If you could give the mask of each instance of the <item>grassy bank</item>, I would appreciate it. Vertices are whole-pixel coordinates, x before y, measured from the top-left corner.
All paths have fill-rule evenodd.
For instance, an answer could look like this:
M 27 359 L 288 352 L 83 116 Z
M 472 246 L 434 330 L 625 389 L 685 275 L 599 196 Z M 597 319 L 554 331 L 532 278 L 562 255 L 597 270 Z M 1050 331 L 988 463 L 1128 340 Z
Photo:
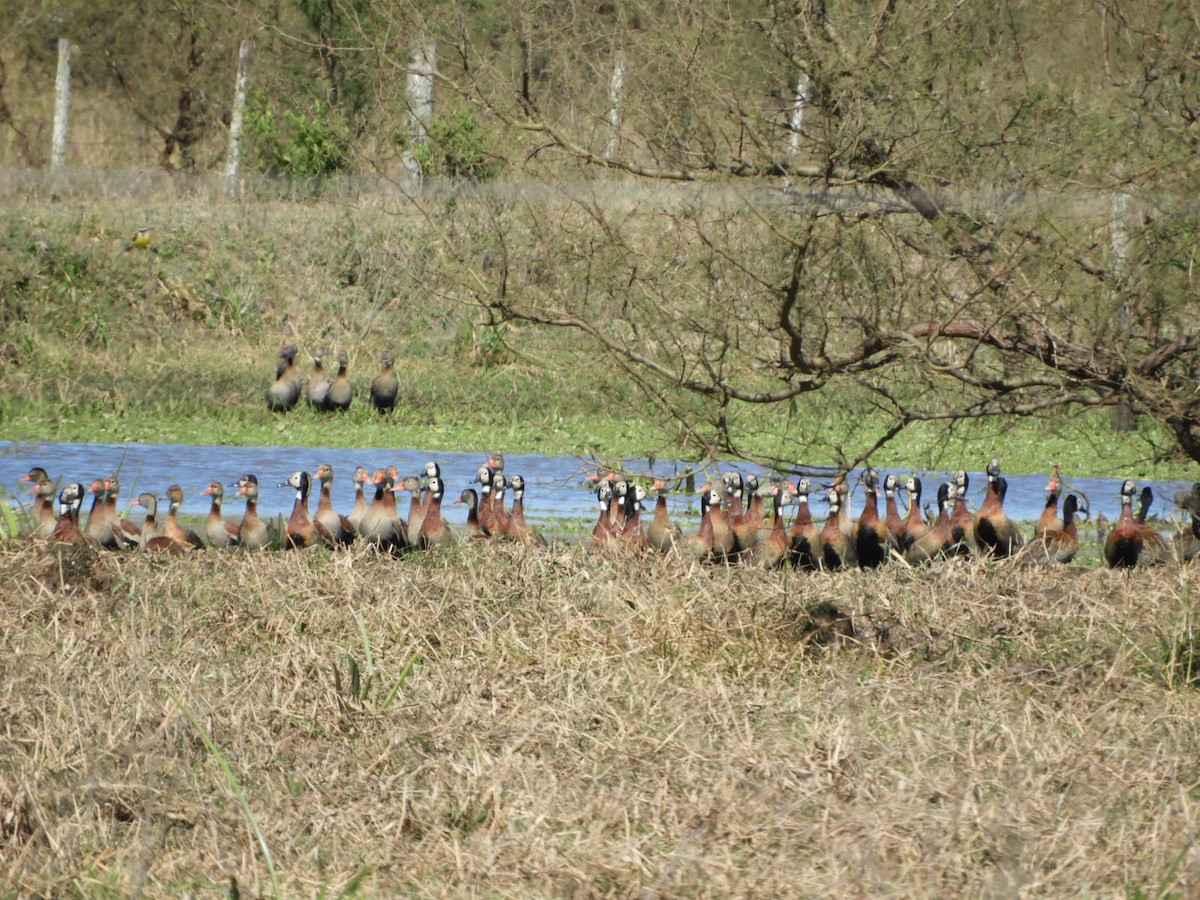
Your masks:
M 367 551 L 251 556 L 217 568 L 208 555 L 181 560 L 0 547 L 0 632 L 6 668 L 1 704 L 9 742 L 0 757 L 0 884 L 17 896 L 161 896 L 239 889 L 245 895 L 421 894 L 779 896 L 995 894 L 1141 896 L 1195 893 L 1200 861 L 1193 843 L 1200 713 L 1193 623 L 1198 569 L 1121 573 L 955 562 L 937 569 L 815 576 L 691 567 L 669 560 L 620 562 L 561 547 L 540 551 L 490 545 L 394 562 Z
M 549 201 L 515 210 L 462 196 L 427 204 L 359 199 L 351 203 L 260 202 L 234 206 L 204 200 L 39 203 L 17 199 L 0 233 L 0 321 L 0 419 L 8 439 L 416 447 L 428 449 L 536 451 L 553 454 L 704 459 L 714 454 L 715 403 L 670 393 L 647 396 L 632 377 L 570 330 L 512 326 L 485 328 L 488 298 L 479 287 L 495 279 L 494 227 L 506 227 L 511 247 L 521 248 L 520 231 L 539 216 L 568 215 Z M 1078 474 L 1193 479 L 1194 464 L 1162 459 L 1172 442 L 1147 421 L 1118 434 L 1106 413 L 1064 413 L 1040 418 L 910 427 L 871 459 L 877 466 L 925 469 L 979 467 L 995 453 L 1011 472 L 1045 471 L 1053 461 Z M 732 406 L 725 411 L 737 453 L 829 465 L 862 453 L 888 426 L 866 385 L 861 395 L 820 391 L 787 408 Z M 307 373 L 309 353 L 319 346 L 347 350 L 359 397 L 348 416 L 329 417 L 302 410 L 286 416 L 268 414 L 263 402 L 279 345 L 295 341 Z M 395 351 L 402 385 L 398 411 L 383 421 L 364 402 L 383 349 Z M 153 228 L 154 253 L 123 249 L 130 235 L 143 223 Z M 689 411 L 698 426 L 689 434 L 666 415 L 665 406 Z M 555 262 L 531 257 L 507 263 L 529 269 L 530 279 Z M 555 274 L 568 292 L 586 290 L 566 268 Z

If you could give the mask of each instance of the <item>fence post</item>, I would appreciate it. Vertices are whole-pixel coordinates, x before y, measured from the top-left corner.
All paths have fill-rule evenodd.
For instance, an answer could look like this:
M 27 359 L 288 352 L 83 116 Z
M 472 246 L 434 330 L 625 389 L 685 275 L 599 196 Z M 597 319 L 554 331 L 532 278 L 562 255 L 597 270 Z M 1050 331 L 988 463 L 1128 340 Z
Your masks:
M 62 174 L 65 165 L 67 128 L 68 124 L 70 66 L 71 45 L 70 41 L 61 37 L 58 41 L 58 59 L 55 86 L 55 108 L 53 122 L 51 164 L 51 200 L 58 200 Z
M 249 65 L 253 42 L 248 38 L 242 41 L 239 50 L 235 91 L 231 115 L 229 137 L 228 160 L 226 171 L 226 192 L 229 199 L 236 202 L 240 196 L 240 142 L 244 116 Z

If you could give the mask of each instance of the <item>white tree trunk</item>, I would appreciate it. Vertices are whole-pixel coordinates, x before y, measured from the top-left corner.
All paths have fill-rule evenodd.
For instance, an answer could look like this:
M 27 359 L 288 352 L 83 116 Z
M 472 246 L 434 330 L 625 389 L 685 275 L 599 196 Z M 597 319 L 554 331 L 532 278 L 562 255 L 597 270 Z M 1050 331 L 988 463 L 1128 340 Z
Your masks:
M 607 119 L 609 127 L 609 132 L 604 151 L 605 160 L 613 160 L 618 154 L 620 138 L 620 129 L 622 117 L 622 101 L 623 85 L 627 67 L 626 59 L 623 52 L 619 50 L 615 53 L 612 73 L 609 88 L 609 99 L 610 107 Z
M 58 61 L 55 86 L 55 107 L 53 123 L 51 160 L 51 199 L 58 199 L 62 175 L 65 166 L 67 133 L 69 114 L 69 92 L 71 44 L 66 38 L 60 38 L 58 42 Z
M 249 63 L 252 51 L 251 39 L 244 39 L 241 43 L 239 53 L 235 89 L 230 122 L 228 157 L 226 172 L 226 190 L 228 198 L 235 201 L 240 197 L 240 143 L 246 104 Z
M 793 85 L 792 101 L 788 116 L 788 147 L 789 153 L 793 158 L 799 154 L 801 136 L 808 91 L 808 78 L 804 75 L 798 75 Z
M 412 180 L 419 181 L 423 175 L 420 162 L 414 151 L 415 147 L 426 142 L 428 138 L 428 128 L 433 112 L 433 97 L 436 44 L 433 40 L 415 43 L 406 86 L 408 112 L 405 127 L 410 142 L 403 155 L 404 168 Z

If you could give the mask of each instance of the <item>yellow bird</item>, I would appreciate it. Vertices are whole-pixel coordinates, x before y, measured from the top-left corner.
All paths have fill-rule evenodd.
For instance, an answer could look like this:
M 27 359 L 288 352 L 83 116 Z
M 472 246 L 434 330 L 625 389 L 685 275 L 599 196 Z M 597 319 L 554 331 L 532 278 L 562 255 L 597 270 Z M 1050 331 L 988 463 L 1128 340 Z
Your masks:
M 152 238 L 150 230 L 144 227 L 137 231 L 126 247 L 127 251 L 135 248 L 142 249 L 150 247 Z

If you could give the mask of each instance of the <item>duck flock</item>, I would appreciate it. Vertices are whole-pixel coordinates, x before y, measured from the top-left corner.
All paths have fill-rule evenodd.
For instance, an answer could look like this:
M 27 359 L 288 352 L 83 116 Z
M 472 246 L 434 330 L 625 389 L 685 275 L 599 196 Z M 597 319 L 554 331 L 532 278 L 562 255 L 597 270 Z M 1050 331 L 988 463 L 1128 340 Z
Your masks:
M 850 481 L 842 475 L 815 491 L 829 506 L 823 522 L 816 522 L 810 505 L 815 486 L 808 477 L 759 483 L 758 477 L 729 471 L 699 487 L 700 519 L 696 531 L 685 533 L 671 518 L 667 502 L 673 483 L 661 478 L 648 482 L 611 470 L 594 473 L 589 480 L 599 508 L 589 544 L 618 551 L 673 554 L 690 560 L 771 568 L 787 566 L 810 571 L 877 567 L 898 562 L 915 566 L 950 557 L 973 555 L 1068 563 L 1079 553 L 1078 518 L 1089 513 L 1078 495 L 1065 491 L 1062 477 L 1055 471 L 1045 488 L 1045 506 L 1031 533 L 1024 535 L 1004 510 L 1007 483 L 995 458 L 987 465 L 987 492 L 975 513 L 965 503 L 970 476 L 962 470 L 936 489 L 936 512 L 922 505 L 923 482 L 913 475 L 903 481 L 869 468 L 857 478 L 865 496 L 861 513 L 852 516 Z M 278 486 L 296 491 L 291 516 L 276 525 L 258 515 L 259 478 L 248 472 L 230 484 L 213 480 L 203 492 L 212 502 L 201 532 L 188 528 L 177 519 L 184 495 L 180 485 L 171 485 L 163 496 L 143 491 L 129 503 L 144 508 L 140 520 L 118 515 L 120 484 L 116 475 L 57 489 L 44 469 L 36 466 L 21 478 L 35 492 L 33 538 L 113 550 L 128 549 L 182 553 L 210 548 L 255 550 L 345 546 L 358 541 L 395 553 L 431 549 L 463 541 L 505 540 L 545 545 L 545 537 L 524 518 L 526 482 L 520 475 L 505 476 L 503 454 L 493 453 L 480 466 L 473 481 L 452 501 L 467 506 L 466 525 L 453 528 L 441 514 L 446 486 L 439 463 L 430 460 L 419 475 L 401 476 L 394 466 L 371 471 L 361 466 L 354 470 L 355 502 L 348 515 L 334 509 L 330 492 L 335 473 L 330 465 L 294 473 Z M 1112 568 L 1128 568 L 1195 559 L 1200 548 L 1200 483 L 1177 501 L 1190 515 L 1190 527 L 1169 541 L 1145 522 L 1154 494 L 1126 480 L 1119 491 L 1120 512 L 1110 526 L 1099 516 L 1104 561 Z M 226 519 L 222 512 L 227 486 L 244 506 L 240 520 Z M 407 491 L 411 496 L 403 516 L 395 494 Z M 87 493 L 93 496 L 85 523 L 80 520 Z M 318 493 L 316 513 L 309 513 L 310 493 Z M 650 494 L 656 496 L 652 513 L 643 506 Z M 159 502 L 167 503 L 166 515 L 159 520 Z

